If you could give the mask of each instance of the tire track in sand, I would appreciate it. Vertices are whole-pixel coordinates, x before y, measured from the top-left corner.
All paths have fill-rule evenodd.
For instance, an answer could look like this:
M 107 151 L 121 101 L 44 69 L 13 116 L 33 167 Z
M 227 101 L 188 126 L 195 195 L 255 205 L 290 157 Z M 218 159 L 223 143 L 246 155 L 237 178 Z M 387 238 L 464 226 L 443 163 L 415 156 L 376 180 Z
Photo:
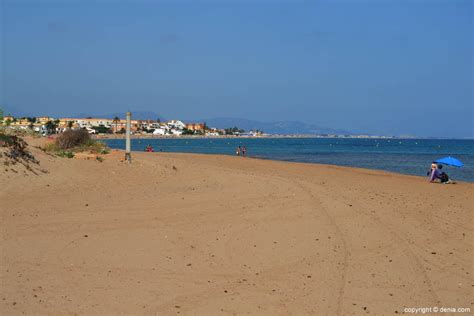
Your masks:
M 330 223 L 332 225 L 342 244 L 343 257 L 342 272 L 342 276 L 340 282 L 338 293 L 336 312 L 336 315 L 343 315 L 342 308 L 344 296 L 347 277 L 347 268 L 349 260 L 350 253 L 348 249 L 347 244 L 345 237 L 333 216 L 330 213 L 323 205 L 321 201 L 311 190 L 308 186 L 310 184 L 315 185 L 304 181 L 292 179 L 293 183 L 308 194 L 309 194 L 312 199 L 317 201 L 320 207 L 316 211 L 320 211 L 326 216 Z
M 389 225 L 383 222 L 380 218 L 373 214 L 362 209 L 357 209 L 358 213 L 366 216 L 370 220 L 376 223 L 377 226 L 382 227 L 385 231 L 389 233 L 393 240 L 395 240 L 399 245 L 403 245 L 404 252 L 408 255 L 406 257 L 412 259 L 408 262 L 415 270 L 419 272 L 428 288 L 428 291 L 432 299 L 435 303 L 440 303 L 441 301 L 436 293 L 431 280 L 429 277 L 427 272 L 423 265 L 422 260 L 411 248 L 409 241 L 402 237 Z M 346 250 L 345 255 L 345 259 L 348 258 L 351 252 L 347 250 L 347 245 L 343 237 L 342 232 L 339 228 L 334 219 L 326 209 L 325 212 L 330 219 L 331 219 L 341 235 Z M 331 197 L 340 204 L 344 206 L 345 204 L 336 198 L 341 198 L 341 196 L 335 197 L 326 189 L 322 188 L 326 192 L 325 195 Z M 309 186 L 314 186 L 316 184 L 302 180 L 299 180 Z M 338 315 L 341 315 L 341 306 L 339 306 Z M 313 195 L 310 188 L 308 188 L 308 192 Z M 341 297 L 339 301 L 342 304 L 343 299 Z M 344 273 L 344 281 L 346 277 L 346 273 Z M 349 263 L 345 260 L 345 264 Z M 351 211 L 355 213 L 355 210 Z
M 342 305 L 344 297 L 347 275 L 347 269 L 350 253 L 347 246 L 347 242 L 342 231 L 334 218 L 330 213 L 323 205 L 322 201 L 311 191 L 310 187 L 316 185 L 316 184 L 299 179 L 297 180 L 292 176 L 286 176 L 276 175 L 270 170 L 259 170 L 262 172 L 268 177 L 287 183 L 289 181 L 292 183 L 302 191 L 309 195 L 312 200 L 316 201 L 316 204 L 320 206 L 316 211 L 322 212 L 329 222 L 338 236 L 342 245 L 343 257 L 342 272 L 342 276 L 340 280 L 337 293 L 338 293 L 336 311 L 336 315 L 343 315 L 342 310 Z M 240 170 L 240 174 L 252 174 L 247 171 Z M 327 190 L 320 186 L 318 186 L 326 192 Z

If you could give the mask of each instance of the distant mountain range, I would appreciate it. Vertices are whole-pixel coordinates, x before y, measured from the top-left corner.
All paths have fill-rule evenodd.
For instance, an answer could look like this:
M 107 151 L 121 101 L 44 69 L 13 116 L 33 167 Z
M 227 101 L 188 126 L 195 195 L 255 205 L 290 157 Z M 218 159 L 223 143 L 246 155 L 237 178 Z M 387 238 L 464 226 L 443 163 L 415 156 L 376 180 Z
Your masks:
M 185 122 L 205 122 L 209 127 L 213 127 L 221 129 L 234 127 L 235 126 L 246 131 L 259 130 L 269 134 L 328 134 L 351 135 L 355 133 L 345 130 L 323 127 L 312 124 L 309 124 L 297 121 L 288 121 L 264 122 L 239 118 L 226 118 L 214 118 L 194 120 L 182 120 Z M 150 111 L 136 111 L 132 113 L 132 119 L 145 120 L 149 119 L 154 120 L 160 119 L 162 121 L 166 121 L 167 119 L 157 113 Z M 80 117 L 114 118 L 116 116 L 122 119 L 125 119 L 125 113 L 122 112 L 118 113 L 111 113 L 102 115 L 88 114 L 81 113 L 76 116 Z
M 151 111 L 135 111 L 137 112 L 132 112 L 132 119 L 139 120 L 155 120 L 160 119 L 161 121 L 165 120 L 163 117 L 156 113 Z M 85 117 L 104 118 L 108 118 L 113 119 L 114 117 L 118 117 L 121 119 L 125 119 L 126 113 L 124 112 L 115 112 L 117 113 L 102 114 L 102 115 L 86 113 L 77 114 L 76 117 L 85 118 Z
M 298 121 L 287 121 L 267 122 L 263 122 L 239 118 L 215 118 L 211 119 L 200 120 L 204 122 L 210 127 L 221 128 L 237 127 L 248 131 L 255 130 L 259 130 L 269 134 L 328 134 L 351 135 L 355 133 L 346 130 L 323 127 L 314 124 L 310 124 Z

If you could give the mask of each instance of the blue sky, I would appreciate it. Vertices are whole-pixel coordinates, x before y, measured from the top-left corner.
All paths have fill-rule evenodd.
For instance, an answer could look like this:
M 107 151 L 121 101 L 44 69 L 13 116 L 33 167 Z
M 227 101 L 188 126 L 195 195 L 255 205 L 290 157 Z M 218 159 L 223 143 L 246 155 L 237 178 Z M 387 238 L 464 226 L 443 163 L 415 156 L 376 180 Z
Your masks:
M 238 117 L 265 121 L 298 120 L 323 126 L 379 134 L 457 137 L 473 137 L 473 2 L 452 0 L 414 1 L 268 1 L 106 1 L 22 1 L 3 0 L 1 10 L 2 18 L 1 75 L 0 105 L 36 115 L 68 116 L 83 113 L 99 114 L 132 110 L 154 111 L 167 118 L 184 118 Z

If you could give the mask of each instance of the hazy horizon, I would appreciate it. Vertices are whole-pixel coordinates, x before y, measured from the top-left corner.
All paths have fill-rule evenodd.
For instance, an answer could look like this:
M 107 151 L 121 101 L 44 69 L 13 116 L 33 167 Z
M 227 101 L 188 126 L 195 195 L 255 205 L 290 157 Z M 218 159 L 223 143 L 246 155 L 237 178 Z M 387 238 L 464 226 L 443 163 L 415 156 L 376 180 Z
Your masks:
M 151 111 L 167 118 L 195 119 L 225 117 L 232 117 L 265 122 L 280 121 L 299 121 L 320 126 L 370 134 L 460 138 L 473 137 L 473 2 L 460 0 L 448 1 L 251 1 L 215 3 L 210 1 L 180 2 L 155 1 L 35 2 L 5 0 L 1 5 L 0 106 L 29 114 L 59 116 L 72 116 L 80 113 L 103 114 L 128 111 Z

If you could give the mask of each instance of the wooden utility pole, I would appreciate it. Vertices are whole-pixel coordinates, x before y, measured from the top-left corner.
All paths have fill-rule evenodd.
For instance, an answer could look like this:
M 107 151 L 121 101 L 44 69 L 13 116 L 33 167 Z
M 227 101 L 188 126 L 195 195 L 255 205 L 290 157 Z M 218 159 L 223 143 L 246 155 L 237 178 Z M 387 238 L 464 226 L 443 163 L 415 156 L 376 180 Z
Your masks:
M 127 112 L 126 115 L 126 143 L 125 160 L 127 160 L 130 164 L 131 162 L 131 112 Z

